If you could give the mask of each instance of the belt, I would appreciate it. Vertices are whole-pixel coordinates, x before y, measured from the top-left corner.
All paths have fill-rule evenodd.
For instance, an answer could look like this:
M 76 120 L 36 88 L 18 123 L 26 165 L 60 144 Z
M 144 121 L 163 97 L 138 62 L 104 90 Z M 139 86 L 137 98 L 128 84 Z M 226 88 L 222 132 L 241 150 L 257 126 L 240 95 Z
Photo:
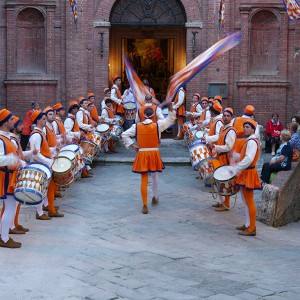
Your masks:
M 11 170 L 9 169 L 4 167 L 0 167 L 0 171 L 2 172 L 13 173 L 14 171 L 15 170 Z
M 158 148 L 141 148 L 138 150 L 142 152 L 149 151 L 157 151 L 160 149 Z
M 218 154 L 219 157 L 223 155 L 224 155 L 228 154 L 226 152 L 222 152 Z
M 248 138 L 250 136 L 246 136 L 244 135 L 242 136 L 238 136 L 237 139 L 241 139 Z
M 255 169 L 255 166 L 251 166 L 253 167 L 249 167 L 244 170 L 250 170 Z

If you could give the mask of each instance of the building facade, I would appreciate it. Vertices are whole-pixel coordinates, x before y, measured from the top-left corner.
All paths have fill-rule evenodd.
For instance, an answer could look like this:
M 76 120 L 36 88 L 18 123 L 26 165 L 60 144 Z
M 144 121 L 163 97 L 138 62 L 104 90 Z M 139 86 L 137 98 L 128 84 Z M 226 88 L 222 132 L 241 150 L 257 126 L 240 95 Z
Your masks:
M 94 92 L 99 103 L 103 96 L 103 88 L 110 86 L 112 77 L 116 74 L 121 75 L 126 85 L 122 52 L 129 56 L 141 77 L 148 78 L 160 99 L 164 98 L 169 77 L 181 69 L 195 57 L 224 37 L 227 32 L 242 31 L 242 43 L 215 61 L 194 78 L 187 86 L 187 108 L 189 110 L 192 92 L 198 92 L 203 95 L 223 94 L 225 105 L 233 107 L 237 115 L 241 114 L 245 105 L 251 103 L 256 107 L 256 118 L 262 125 L 268 120 L 273 112 L 278 112 L 284 124 L 299 110 L 300 96 L 300 21 L 293 22 L 289 20 L 281 0 L 242 0 L 226 1 L 224 29 L 219 29 L 218 1 L 204 0 L 138 0 L 77 0 L 77 8 L 78 22 L 75 26 L 69 1 L 47 0 L 5 0 L 0 3 L 0 86 L 0 106 L 6 107 L 22 117 L 32 101 L 39 101 L 42 107 L 61 101 L 65 106 L 69 101 L 85 95 L 89 92 Z

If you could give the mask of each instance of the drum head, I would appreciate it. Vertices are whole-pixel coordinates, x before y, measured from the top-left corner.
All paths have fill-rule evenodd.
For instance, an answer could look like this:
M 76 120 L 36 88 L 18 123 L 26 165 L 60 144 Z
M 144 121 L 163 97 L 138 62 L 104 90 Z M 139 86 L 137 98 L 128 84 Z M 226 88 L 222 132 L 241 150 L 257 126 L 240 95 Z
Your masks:
M 32 163 L 27 167 L 31 167 L 36 168 L 44 172 L 45 173 L 46 173 L 48 181 L 51 178 L 52 174 L 51 170 L 50 169 L 47 165 L 41 163 L 35 162 L 37 163 Z
M 129 110 L 134 109 L 136 109 L 136 104 L 133 102 L 128 102 L 124 104 L 123 105 L 124 108 Z
M 197 130 L 195 134 L 196 138 L 201 139 L 203 138 L 204 132 L 204 131 L 199 130 L 198 132 Z
M 58 154 L 57 156 L 60 157 L 66 157 L 71 160 L 71 161 L 75 159 L 75 157 L 76 157 L 74 152 L 70 150 L 61 150 Z
M 31 192 L 28 191 L 24 188 L 19 188 L 15 190 L 14 197 L 18 202 L 22 203 L 26 203 L 28 205 L 36 205 L 41 203 L 43 199 L 43 198 L 42 194 L 39 193 L 32 190 Z
M 59 173 L 63 173 L 67 171 L 71 168 L 71 162 L 69 158 L 65 157 L 57 157 L 54 161 L 53 165 L 52 166 L 52 170 L 55 172 Z
M 96 127 L 96 131 L 101 132 L 99 133 L 103 133 L 109 130 L 109 125 L 107 124 L 101 124 Z
M 76 144 L 70 144 L 65 146 L 64 145 L 61 149 L 61 151 L 64 150 L 70 150 L 74 152 L 77 152 L 79 150 L 79 146 Z
M 236 173 L 232 174 L 233 169 L 229 166 L 220 166 L 214 171 L 214 175 L 213 176 L 215 180 L 220 181 L 226 181 L 231 179 L 236 176 Z

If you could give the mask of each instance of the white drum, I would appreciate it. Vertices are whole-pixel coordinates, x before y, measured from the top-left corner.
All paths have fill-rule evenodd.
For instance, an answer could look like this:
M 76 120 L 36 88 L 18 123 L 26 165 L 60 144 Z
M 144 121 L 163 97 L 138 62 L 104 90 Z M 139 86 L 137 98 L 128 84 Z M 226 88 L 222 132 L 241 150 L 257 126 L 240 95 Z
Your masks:
M 74 175 L 72 169 L 72 164 L 69 158 L 61 156 L 62 157 L 56 157 L 52 166 L 53 175 L 53 179 L 56 185 L 57 185 L 61 187 L 68 187 L 74 180 Z
M 18 202 L 25 203 L 29 205 L 36 205 L 42 202 L 42 200 L 46 197 L 48 189 L 49 182 L 51 178 L 52 172 L 48 166 L 41 163 L 32 163 L 18 171 L 17 174 L 16 187 L 14 193 L 14 197 Z
M 123 106 L 125 110 L 125 119 L 128 120 L 134 120 L 136 116 L 136 109 L 137 111 L 136 103 L 132 102 L 128 102 L 124 104 L 123 105 Z
M 108 141 L 111 137 L 110 130 L 110 126 L 107 124 L 101 124 L 96 127 L 96 131 L 100 133 L 100 135 L 102 135 L 105 140 Z
M 221 166 L 217 168 L 214 172 L 213 176 L 218 193 L 223 196 L 231 196 L 235 194 L 239 191 L 239 187 L 236 185 L 235 181 L 236 177 L 236 173 L 234 172 L 233 171 L 231 167 L 227 165 L 223 166 Z
M 192 166 L 195 170 L 198 170 L 199 165 L 201 161 L 211 156 L 208 149 L 206 145 L 202 142 L 196 142 L 188 147 L 190 155 L 190 158 Z
M 80 149 L 80 146 L 76 144 L 69 144 L 61 148 L 60 152 L 67 150 L 68 150 L 72 151 L 75 155 L 76 163 L 76 168 L 74 172 L 75 172 L 74 176 L 76 177 L 79 176 L 81 171 L 84 167 L 84 163 L 82 157 L 82 149 Z
M 123 131 L 122 127 L 117 125 L 113 125 L 111 129 L 111 138 L 116 141 L 120 141 L 119 140 Z

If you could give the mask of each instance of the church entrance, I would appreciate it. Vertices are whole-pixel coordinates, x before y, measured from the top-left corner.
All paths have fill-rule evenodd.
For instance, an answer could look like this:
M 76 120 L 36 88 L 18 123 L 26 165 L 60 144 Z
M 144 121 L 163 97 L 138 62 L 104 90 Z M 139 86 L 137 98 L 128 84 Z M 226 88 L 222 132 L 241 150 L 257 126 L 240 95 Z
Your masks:
M 110 31 L 110 50 L 109 67 L 110 79 L 116 74 L 120 74 L 124 83 L 124 88 L 128 88 L 128 83 L 125 72 L 125 67 L 122 52 L 129 58 L 140 78 L 148 80 L 151 87 L 155 90 L 157 99 L 162 101 L 166 95 L 169 78 L 186 65 L 186 31 L 185 27 L 186 17 L 184 9 L 180 1 L 175 0 L 161 1 L 149 1 L 145 0 L 139 1 L 131 0 L 119 1 L 115 2 L 110 15 L 111 30 Z

